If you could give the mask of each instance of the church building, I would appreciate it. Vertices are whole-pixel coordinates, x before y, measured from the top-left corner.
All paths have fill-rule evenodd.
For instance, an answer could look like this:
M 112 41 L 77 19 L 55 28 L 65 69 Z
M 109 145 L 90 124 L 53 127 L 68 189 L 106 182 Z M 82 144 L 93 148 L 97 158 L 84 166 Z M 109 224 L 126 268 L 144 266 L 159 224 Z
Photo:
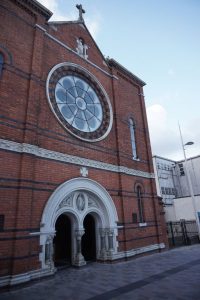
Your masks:
M 55 22 L 48 21 L 53 14 L 36 0 L 0 0 L 0 99 L 1 103 L 0 122 L 1 191 L 0 212 L 0 287 L 18 284 L 53 274 L 61 267 L 69 266 L 82 267 L 91 261 L 113 263 L 168 248 L 162 205 L 156 193 L 155 182 L 143 91 L 144 82 L 115 60 L 104 57 L 90 33 L 84 21 L 84 8 L 77 4 L 77 21 Z

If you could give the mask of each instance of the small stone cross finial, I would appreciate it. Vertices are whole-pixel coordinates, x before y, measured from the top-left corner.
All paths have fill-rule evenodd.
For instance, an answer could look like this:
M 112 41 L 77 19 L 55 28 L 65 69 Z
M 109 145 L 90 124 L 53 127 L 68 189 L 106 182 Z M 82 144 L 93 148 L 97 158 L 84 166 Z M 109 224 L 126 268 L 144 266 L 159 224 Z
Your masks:
M 77 4 L 76 6 L 79 11 L 79 21 L 80 21 L 84 22 L 83 15 L 85 12 L 84 8 L 83 10 L 81 3 L 80 5 Z
M 82 167 L 80 170 L 80 174 L 84 177 L 87 177 L 88 175 L 88 169 L 86 167 Z

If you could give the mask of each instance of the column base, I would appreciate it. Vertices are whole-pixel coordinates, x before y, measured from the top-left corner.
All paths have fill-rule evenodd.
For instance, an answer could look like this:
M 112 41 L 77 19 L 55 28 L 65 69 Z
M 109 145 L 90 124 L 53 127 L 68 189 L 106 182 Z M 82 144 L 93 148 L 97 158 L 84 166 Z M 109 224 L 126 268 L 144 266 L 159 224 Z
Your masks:
M 83 254 L 78 254 L 75 259 L 73 265 L 79 267 L 86 265 L 86 262 L 83 256 L 81 255 Z
M 101 252 L 99 256 L 99 260 L 103 260 L 103 261 L 107 260 L 107 254 L 106 250 L 105 250 L 101 251 Z

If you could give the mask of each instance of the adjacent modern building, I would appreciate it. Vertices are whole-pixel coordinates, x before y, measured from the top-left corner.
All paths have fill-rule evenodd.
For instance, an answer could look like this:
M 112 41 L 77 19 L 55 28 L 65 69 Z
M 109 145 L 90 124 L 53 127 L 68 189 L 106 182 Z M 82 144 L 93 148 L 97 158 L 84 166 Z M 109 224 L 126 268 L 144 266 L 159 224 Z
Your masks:
M 191 157 L 187 159 L 187 170 L 185 164 L 185 160 L 177 161 L 170 160 L 162 157 L 157 156 L 153 156 L 154 168 L 156 179 L 157 194 L 163 199 L 165 210 L 166 221 L 173 221 L 182 219 L 191 220 L 195 220 L 194 209 L 188 182 L 187 171 L 191 179 L 193 193 L 194 195 L 197 212 L 200 214 L 200 156 Z
M 85 12 L 81 5 L 77 5 L 79 16 L 78 20 L 65 22 L 50 22 L 51 12 L 35 0 L 1 0 L 0 5 L 0 77 L 1 121 L 0 134 L 1 175 L 0 188 L 1 193 L 0 212 L 0 286 L 12 285 L 28 281 L 32 279 L 53 274 L 62 265 L 82 267 L 89 261 L 113 262 L 142 254 L 147 254 L 167 248 L 167 241 L 162 204 L 157 196 L 143 91 L 144 82 L 113 59 L 105 59 L 86 26 L 83 17 Z

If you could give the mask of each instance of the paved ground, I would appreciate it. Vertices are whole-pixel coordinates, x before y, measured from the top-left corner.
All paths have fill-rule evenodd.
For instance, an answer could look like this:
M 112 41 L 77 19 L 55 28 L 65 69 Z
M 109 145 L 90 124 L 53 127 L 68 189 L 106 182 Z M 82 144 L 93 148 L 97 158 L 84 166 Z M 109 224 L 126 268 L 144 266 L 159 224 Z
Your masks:
M 200 244 L 196 245 L 179 248 L 162 253 L 154 254 L 136 259 L 131 261 L 114 264 L 97 264 L 99 263 L 90 264 L 82 269 L 75 269 L 71 268 L 60 271 L 53 277 L 35 283 L 29 286 L 3 293 L 0 296 L 0 300 L 81 300 L 125 300 L 162 300 L 166 299 L 175 300 L 200 300 Z

